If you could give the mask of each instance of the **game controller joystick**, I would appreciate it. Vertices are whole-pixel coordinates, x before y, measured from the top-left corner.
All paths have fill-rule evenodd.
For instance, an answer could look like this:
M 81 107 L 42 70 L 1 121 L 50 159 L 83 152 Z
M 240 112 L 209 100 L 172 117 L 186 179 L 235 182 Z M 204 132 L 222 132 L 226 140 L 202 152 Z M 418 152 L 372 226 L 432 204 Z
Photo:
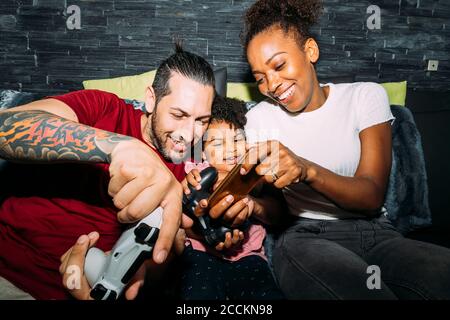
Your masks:
M 225 241 L 225 236 L 227 232 L 233 233 L 231 228 L 225 227 L 220 219 L 213 219 L 207 214 L 200 216 L 195 216 L 195 209 L 201 200 L 206 199 L 210 196 L 210 192 L 218 177 L 217 170 L 212 167 L 208 167 L 200 172 L 201 180 L 198 184 L 202 185 L 200 190 L 196 190 L 192 185 L 188 185 L 190 192 L 188 195 L 184 194 L 183 199 L 183 212 L 185 213 L 194 220 L 194 228 L 202 234 L 208 244 L 214 247 L 221 242 Z M 247 225 L 245 224 L 239 228 L 244 230 Z

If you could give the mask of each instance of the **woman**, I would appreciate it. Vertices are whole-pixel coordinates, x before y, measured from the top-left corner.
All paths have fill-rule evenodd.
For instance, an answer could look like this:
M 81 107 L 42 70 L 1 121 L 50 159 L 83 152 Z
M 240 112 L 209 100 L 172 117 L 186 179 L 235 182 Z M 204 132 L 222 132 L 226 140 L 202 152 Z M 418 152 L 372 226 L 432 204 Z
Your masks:
M 308 31 L 319 18 L 322 6 L 318 0 L 259 0 L 246 11 L 243 40 L 248 60 L 260 91 L 272 100 L 260 103 L 247 114 L 248 121 L 245 129 L 250 143 L 256 143 L 260 163 L 257 168 L 258 173 L 265 176 L 266 181 L 283 190 L 291 213 L 297 218 L 280 236 L 275 245 L 273 259 L 275 275 L 285 295 L 291 299 L 431 299 L 450 298 L 450 250 L 441 247 L 404 238 L 398 233 L 385 216 L 386 212 L 382 207 L 391 165 L 391 124 L 393 120 L 386 93 L 380 85 L 372 83 L 333 84 L 319 85 L 314 66 L 319 57 L 319 47 Z M 382 280 L 375 279 L 379 274 Z

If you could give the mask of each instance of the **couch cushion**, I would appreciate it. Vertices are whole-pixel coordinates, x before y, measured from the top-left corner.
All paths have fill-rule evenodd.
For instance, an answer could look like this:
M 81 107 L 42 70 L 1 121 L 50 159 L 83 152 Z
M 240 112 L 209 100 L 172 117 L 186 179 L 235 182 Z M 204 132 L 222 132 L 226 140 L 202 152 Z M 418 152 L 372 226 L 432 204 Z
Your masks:
M 126 76 L 106 79 L 87 80 L 83 81 L 83 85 L 84 89 L 95 89 L 113 93 L 123 99 L 134 99 L 144 101 L 145 88 L 150 85 L 153 81 L 154 77 L 156 73 L 156 69 L 151 71 L 147 72 L 137 75 Z
M 226 67 L 222 67 L 215 70 L 214 69 L 215 81 L 215 85 L 216 91 L 220 96 L 225 97 L 227 93 L 227 80 L 228 82 L 227 73 L 227 69 Z
M 227 85 L 227 97 L 234 98 L 248 102 L 249 101 L 254 101 L 258 102 L 264 100 L 265 98 L 259 91 L 257 87 L 256 83 L 242 83 L 228 82 Z
M 258 102 L 264 100 L 266 97 L 262 95 L 259 91 L 257 86 L 255 82 L 251 83 L 241 83 L 229 82 L 227 85 L 227 97 L 239 99 L 245 101 L 256 101 Z M 402 82 L 398 82 L 380 83 L 385 89 L 388 95 L 390 104 L 393 105 L 398 105 L 405 106 L 405 101 L 407 89 L 407 81 Z M 337 78 L 321 79 L 321 83 L 344 83 L 353 82 L 351 77 L 338 77 Z
M 405 106 L 406 95 L 407 91 L 407 81 L 404 81 L 400 82 L 394 82 L 380 83 L 384 88 L 386 91 L 388 95 L 390 104 L 393 105 Z
M 107 79 L 87 80 L 83 81 L 83 85 L 84 89 L 96 89 L 113 93 L 123 99 L 143 101 L 145 100 L 145 90 L 153 81 L 157 70 L 153 70 L 148 72 L 137 75 L 127 76 Z M 214 71 L 216 85 L 215 88 L 217 92 L 223 96 L 226 94 L 227 72 L 225 66 Z

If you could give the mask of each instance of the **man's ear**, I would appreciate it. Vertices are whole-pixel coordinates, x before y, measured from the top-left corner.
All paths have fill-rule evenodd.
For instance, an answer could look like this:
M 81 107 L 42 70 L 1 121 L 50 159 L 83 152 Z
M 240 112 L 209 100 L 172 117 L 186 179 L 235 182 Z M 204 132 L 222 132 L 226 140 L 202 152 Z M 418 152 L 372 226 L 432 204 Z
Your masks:
M 308 38 L 310 39 L 307 39 L 304 46 L 304 50 L 307 58 L 312 64 L 314 64 L 318 61 L 320 54 L 319 48 L 317 42 L 312 38 Z
M 206 158 L 206 155 L 204 151 L 202 151 L 202 160 L 204 161 L 208 160 Z
M 153 113 L 156 103 L 156 97 L 155 92 L 152 86 L 151 85 L 147 87 L 145 93 L 145 107 L 147 112 L 149 113 Z

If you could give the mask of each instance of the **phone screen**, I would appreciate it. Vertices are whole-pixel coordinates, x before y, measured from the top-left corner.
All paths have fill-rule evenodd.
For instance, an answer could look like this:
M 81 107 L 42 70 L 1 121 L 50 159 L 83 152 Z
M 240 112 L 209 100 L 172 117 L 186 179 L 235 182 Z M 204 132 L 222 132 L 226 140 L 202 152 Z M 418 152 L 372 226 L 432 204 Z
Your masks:
M 208 200 L 208 204 L 210 208 L 211 208 L 221 200 L 228 195 L 233 195 L 234 199 L 233 203 L 237 202 L 242 199 L 246 197 L 250 192 L 257 184 L 261 180 L 262 176 L 258 175 L 255 170 L 256 165 L 245 175 L 241 175 L 240 172 L 242 165 L 248 157 L 248 152 L 242 161 L 239 163 L 231 170 L 220 184 L 213 193 L 209 196 Z

